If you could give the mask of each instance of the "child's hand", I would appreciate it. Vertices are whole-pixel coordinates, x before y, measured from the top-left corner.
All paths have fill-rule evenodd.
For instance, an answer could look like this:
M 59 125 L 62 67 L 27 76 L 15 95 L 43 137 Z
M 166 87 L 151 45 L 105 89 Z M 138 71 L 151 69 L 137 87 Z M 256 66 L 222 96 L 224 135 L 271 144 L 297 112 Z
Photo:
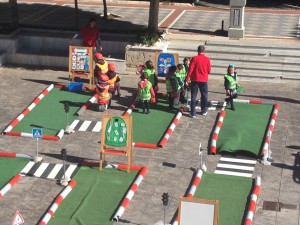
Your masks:
M 229 96 L 230 94 L 230 90 L 228 89 L 227 88 L 226 92 Z

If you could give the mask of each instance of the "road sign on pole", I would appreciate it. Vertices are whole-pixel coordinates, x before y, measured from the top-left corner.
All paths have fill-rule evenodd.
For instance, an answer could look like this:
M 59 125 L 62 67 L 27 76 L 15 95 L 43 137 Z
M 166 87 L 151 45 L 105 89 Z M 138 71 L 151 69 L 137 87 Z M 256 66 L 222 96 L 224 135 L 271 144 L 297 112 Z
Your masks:
M 41 139 L 42 137 L 42 129 L 34 128 L 33 127 L 32 132 L 33 138 L 37 139 Z
M 16 212 L 14 216 L 14 218 L 11 225 L 19 225 L 24 223 L 24 220 L 20 213 L 17 211 Z
M 34 161 L 37 162 L 42 161 L 42 157 L 39 157 L 38 154 L 39 149 L 38 140 L 42 138 L 42 129 L 37 128 L 33 128 L 32 130 L 32 134 L 33 138 L 35 138 L 37 142 L 36 156 L 34 157 Z

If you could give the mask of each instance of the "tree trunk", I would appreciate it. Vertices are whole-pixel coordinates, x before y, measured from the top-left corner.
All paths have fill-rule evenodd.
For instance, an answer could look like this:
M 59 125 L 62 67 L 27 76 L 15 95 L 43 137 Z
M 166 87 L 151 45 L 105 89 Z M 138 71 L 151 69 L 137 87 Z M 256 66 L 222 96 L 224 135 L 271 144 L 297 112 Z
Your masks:
M 148 27 L 149 30 L 156 32 L 158 31 L 158 22 L 159 6 L 159 0 L 150 0 L 149 14 Z
M 107 1 L 105 0 L 103 0 L 104 16 L 104 19 L 108 19 L 107 6 Z
M 12 29 L 14 29 L 18 27 L 19 18 L 18 15 L 18 11 L 17 0 L 9 0 L 9 27 Z

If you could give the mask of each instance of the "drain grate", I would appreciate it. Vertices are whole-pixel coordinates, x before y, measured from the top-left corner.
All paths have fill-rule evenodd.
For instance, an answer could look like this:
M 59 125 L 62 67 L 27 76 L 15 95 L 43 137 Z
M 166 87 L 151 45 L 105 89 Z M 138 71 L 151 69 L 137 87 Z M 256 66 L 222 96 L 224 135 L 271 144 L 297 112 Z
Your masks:
M 281 210 L 281 205 L 283 205 L 279 202 L 268 201 L 264 201 L 263 204 L 262 210 L 263 208 L 263 210 L 276 211 L 280 212 Z

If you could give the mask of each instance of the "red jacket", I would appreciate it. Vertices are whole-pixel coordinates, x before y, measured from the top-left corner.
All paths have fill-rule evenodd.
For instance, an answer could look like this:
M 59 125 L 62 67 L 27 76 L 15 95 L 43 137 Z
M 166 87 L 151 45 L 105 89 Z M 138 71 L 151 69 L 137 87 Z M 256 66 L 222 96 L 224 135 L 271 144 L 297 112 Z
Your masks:
M 81 34 L 83 40 L 83 44 L 84 46 L 95 47 L 96 45 L 96 40 L 99 38 L 100 34 L 99 30 L 95 25 L 95 27 L 91 29 L 89 26 L 85 26 L 80 30 L 80 34 Z
M 196 56 L 194 56 L 191 60 L 189 68 L 186 79 L 187 84 L 190 80 L 194 82 L 207 82 L 208 80 L 208 76 L 211 71 L 211 63 L 209 57 L 202 53 L 200 53 Z

